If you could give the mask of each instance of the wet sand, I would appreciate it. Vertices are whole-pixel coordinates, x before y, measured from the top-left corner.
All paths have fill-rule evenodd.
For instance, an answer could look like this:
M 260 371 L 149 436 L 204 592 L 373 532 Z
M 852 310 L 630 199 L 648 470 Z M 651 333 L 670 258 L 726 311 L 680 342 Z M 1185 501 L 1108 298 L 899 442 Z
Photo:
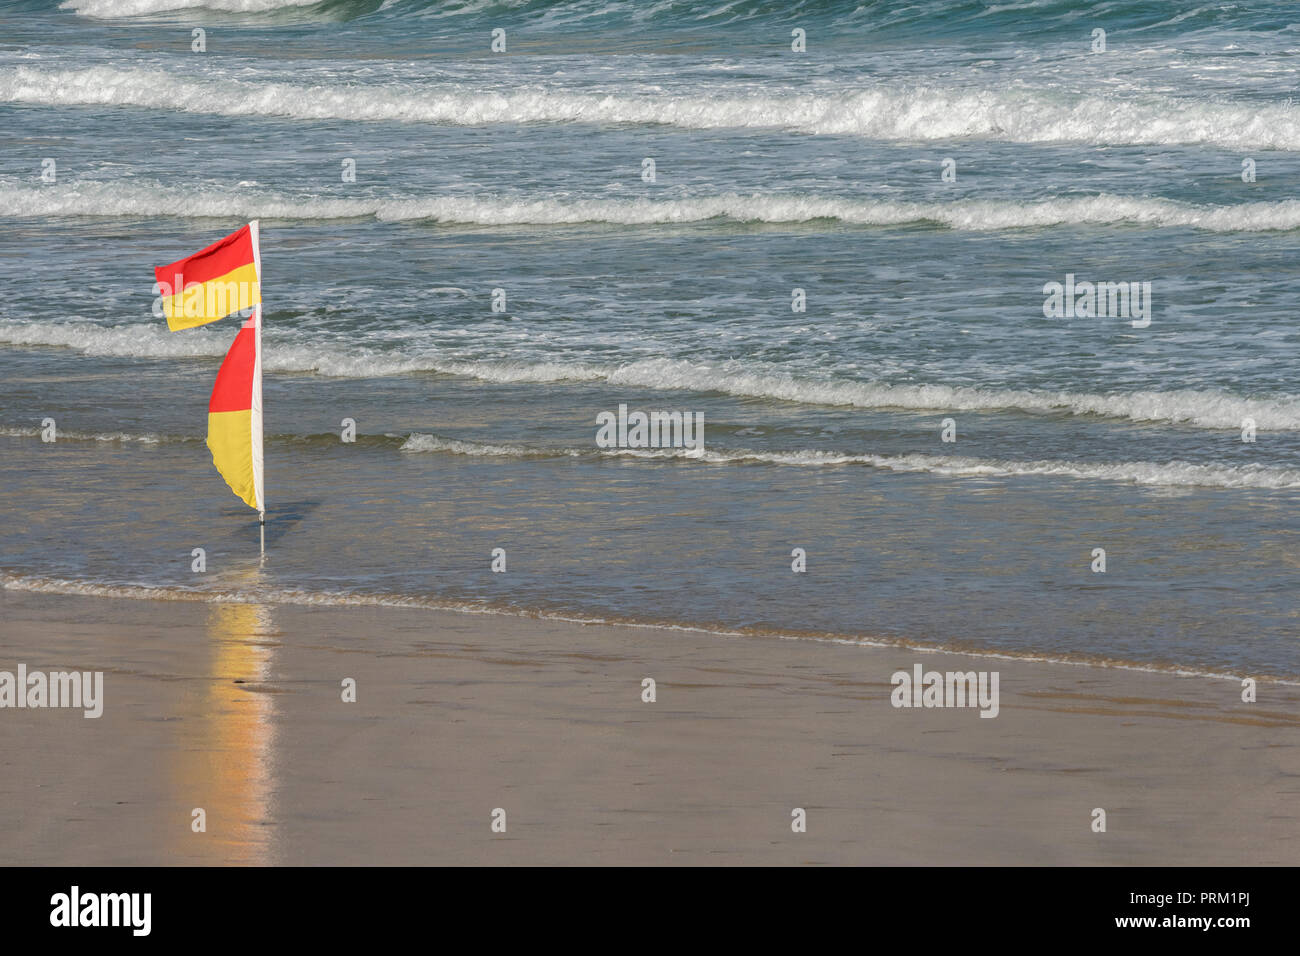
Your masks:
M 95 721 L 74 710 L 0 709 L 0 864 L 871 864 L 1298 865 L 1300 856 L 1300 688 L 1260 683 L 1257 703 L 1242 703 L 1239 681 L 808 642 L 391 608 L 246 605 L 100 598 L 0 590 L 0 670 L 104 670 L 104 715 Z M 918 663 L 928 670 L 998 670 L 1001 712 L 987 720 L 975 709 L 895 709 L 889 677 Z M 791 832 L 794 808 L 806 810 L 807 832 Z M 1106 833 L 1092 832 L 1093 808 L 1106 810 Z M 342 701 L 343 679 L 357 680 L 356 703 Z M 656 702 L 642 702 L 644 677 L 656 681 Z M 191 829 L 194 808 L 206 813 L 206 833 Z M 506 833 L 491 830 L 497 808 L 505 810 Z

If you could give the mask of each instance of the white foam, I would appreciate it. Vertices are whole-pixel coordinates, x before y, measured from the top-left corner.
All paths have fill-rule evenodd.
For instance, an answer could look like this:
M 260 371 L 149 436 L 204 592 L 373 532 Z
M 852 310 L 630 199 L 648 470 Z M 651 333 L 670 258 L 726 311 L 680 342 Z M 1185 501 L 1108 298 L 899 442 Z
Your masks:
M 765 367 L 756 369 L 734 361 L 713 367 L 679 360 L 657 359 L 623 365 L 606 376 L 608 383 L 649 388 L 715 391 L 742 397 L 760 397 L 808 404 L 931 411 L 972 411 L 1005 410 L 1097 416 L 1134 421 L 1168 422 L 1207 428 L 1240 429 L 1243 418 L 1254 418 L 1258 429 L 1300 430 L 1300 396 L 1288 395 L 1272 398 L 1245 398 L 1214 390 L 1137 391 L 1108 394 L 936 385 L 900 385 L 846 381 L 818 381 Z
M 473 456 L 519 458 L 549 456 L 667 459 L 714 464 L 755 463 L 802 467 L 862 465 L 898 472 L 920 472 L 952 477 L 990 478 L 1043 477 L 1099 480 L 1150 486 L 1229 488 L 1271 490 L 1300 488 L 1300 470 L 1249 464 L 1242 466 L 1201 464 L 1178 461 L 1164 463 L 1140 461 L 1101 463 L 1043 460 L 978 459 L 958 456 L 849 454 L 816 450 L 773 451 L 707 448 L 700 455 L 681 448 L 639 449 L 600 449 L 548 448 L 485 444 L 418 433 L 410 435 L 400 450 L 410 452 L 439 452 Z
M 514 87 L 488 92 L 450 84 L 410 83 L 322 85 L 176 73 L 160 70 L 98 66 L 74 70 L 48 69 L 26 65 L 0 70 L 0 101 L 61 105 L 108 105 L 227 115 L 280 116 L 299 119 L 381 121 L 463 125 L 521 123 L 664 124 L 689 129 L 734 128 L 780 128 L 804 133 L 850 135 L 883 140 L 929 141 L 969 138 L 1028 143 L 1061 141 L 1119 145 L 1188 144 L 1260 149 L 1300 150 L 1300 109 L 1286 104 L 1217 101 L 1169 96 L 1065 95 L 1012 87 L 980 90 L 917 86 L 876 86 L 849 92 L 671 93 L 638 95 L 548 87 Z
M 104 19 L 134 17 L 196 9 L 223 12 L 246 13 L 257 13 L 318 4 L 322 0 L 66 0 L 60 4 L 60 9 L 69 9 L 85 16 Z
M 1217 390 L 1130 391 L 1109 394 L 936 385 L 901 385 L 843 380 L 819 380 L 782 371 L 777 367 L 733 361 L 712 365 L 660 358 L 607 366 L 581 362 L 474 360 L 383 352 L 357 345 L 335 348 L 322 344 L 301 345 L 270 341 L 265 345 L 264 366 L 271 371 L 312 372 L 333 377 L 370 378 L 423 372 L 465 376 L 498 383 L 596 382 L 649 389 L 711 392 L 816 405 L 919 411 L 1010 411 L 1043 414 L 1091 415 L 1126 421 L 1168 423 L 1208 429 L 1240 429 L 1244 418 L 1254 419 L 1258 430 L 1300 430 L 1300 395 L 1245 397 Z M 88 354 L 137 358 L 222 357 L 229 348 L 230 336 L 220 331 L 190 330 L 184 336 L 168 334 L 161 320 L 111 327 L 90 323 L 0 322 L 0 343 L 23 346 L 63 346 Z
M 779 193 L 746 195 L 727 193 L 664 200 L 634 199 L 538 199 L 525 196 L 417 196 L 367 199 L 320 199 L 288 196 L 270 191 L 205 187 L 179 188 L 137 183 L 94 181 L 42 187 L 0 183 L 0 216 L 12 218 L 86 217 L 268 219 L 318 221 L 365 218 L 388 222 L 417 221 L 475 225 L 566 225 L 598 223 L 639 226 L 720 220 L 781 224 L 831 220 L 853 225 L 874 226 L 929 223 L 956 230 L 977 231 L 1058 226 L 1130 224 L 1163 228 L 1178 227 L 1217 231 L 1280 231 L 1300 228 L 1300 199 L 1220 205 L 1198 205 L 1169 200 L 1104 194 L 1090 197 L 1062 197 L 1034 201 L 965 199 L 945 203 L 869 200 Z
M 70 348 L 89 355 L 131 358 L 221 358 L 230 348 L 232 333 L 227 330 L 201 329 L 187 330 L 185 335 L 170 335 L 163 319 L 153 322 L 116 326 L 104 326 L 82 322 L 43 323 L 33 322 L 0 322 L 0 343 L 19 346 L 53 346 Z M 422 361 L 377 353 L 361 347 L 330 352 L 314 346 L 268 345 L 264 349 L 263 365 L 269 371 L 312 372 L 333 377 L 353 378 L 398 375 L 416 371 L 435 371 Z
M 146 444 L 158 444 L 162 442 L 196 440 L 181 436 L 164 436 L 152 433 L 137 434 L 121 432 L 106 432 L 98 433 L 75 431 L 67 431 L 56 429 L 56 441 L 89 441 L 111 443 L 119 443 L 132 442 Z M 37 427 L 23 427 L 0 426 L 0 436 L 19 438 L 39 438 L 44 430 Z
M 398 450 L 406 452 L 439 452 L 476 457 L 496 457 L 519 458 L 535 457 L 580 456 L 581 452 L 570 449 L 548 450 L 516 445 L 487 444 L 470 441 L 443 438 L 435 435 L 414 433 L 409 435 Z
M 567 623 L 655 629 L 723 637 L 760 637 L 864 647 L 893 648 L 930 654 L 939 653 L 978 659 L 991 659 L 1028 663 L 1096 667 L 1184 677 L 1219 679 L 1240 683 L 1241 677 L 1236 674 L 1101 658 L 1085 659 L 1060 655 L 953 649 L 941 645 L 917 643 L 902 639 L 824 634 L 800 634 L 663 623 L 565 614 L 407 596 L 313 591 L 279 588 L 202 590 L 144 585 L 109 584 L 0 572 L 0 588 L 11 591 L 120 599 L 210 603 L 291 605 L 317 607 L 385 607 L 501 615 Z M 1300 682 L 1256 675 L 1256 679 L 1284 686 L 1300 686 Z

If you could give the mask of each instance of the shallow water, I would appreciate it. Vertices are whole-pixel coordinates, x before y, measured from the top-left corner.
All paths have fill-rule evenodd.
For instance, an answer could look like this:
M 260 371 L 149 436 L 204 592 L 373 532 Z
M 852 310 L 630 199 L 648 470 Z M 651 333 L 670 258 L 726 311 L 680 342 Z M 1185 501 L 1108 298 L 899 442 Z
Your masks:
M 207 395 L 236 320 L 175 334 L 150 314 L 152 271 L 257 217 L 263 231 L 268 558 L 256 592 L 306 599 L 407 601 L 690 625 L 868 637 L 1030 655 L 1300 678 L 1294 505 L 1300 484 L 1300 398 L 1293 305 L 1300 290 L 1300 111 L 1292 103 L 1298 35 L 1288 5 L 1065 4 L 579 4 L 289 3 L 272 0 L 80 0 L 64 5 L 23 1 L 0 6 L 0 570 L 8 587 L 198 589 L 245 595 L 238 582 L 256 558 L 256 523 L 223 486 L 203 444 Z M 595 416 L 619 407 L 703 413 L 704 456 L 598 448 Z M 1045 283 L 1087 280 L 1151 282 L 1150 326 L 1121 317 L 1045 318 Z M 1093 27 L 1107 29 L 1108 52 L 1089 52 Z M 205 28 L 208 53 L 189 52 L 193 27 Z M 789 51 L 793 28 L 807 30 L 808 53 Z M 807 551 L 807 574 L 791 573 L 792 548 Z M 342 419 L 356 419 L 358 442 L 339 441 Z M 190 572 L 194 547 L 207 550 L 208 572 Z M 495 27 L 508 31 L 505 55 L 488 48 Z M 44 418 L 57 420 L 58 442 L 39 440 Z M 488 567 L 496 547 L 507 550 L 506 574 Z M 57 182 L 41 182 L 42 159 L 56 160 Z M 793 289 L 804 289 L 808 311 L 791 312 Z M 1090 570 L 1097 547 L 1106 549 L 1106 574 Z M 357 182 L 342 182 L 343 160 L 356 160 Z

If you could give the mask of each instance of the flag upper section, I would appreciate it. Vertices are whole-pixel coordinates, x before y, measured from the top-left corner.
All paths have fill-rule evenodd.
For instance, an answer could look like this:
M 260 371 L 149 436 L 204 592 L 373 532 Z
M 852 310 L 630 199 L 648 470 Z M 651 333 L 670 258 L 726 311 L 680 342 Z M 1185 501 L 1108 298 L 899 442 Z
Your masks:
M 155 268 L 157 291 L 162 297 L 163 309 L 171 331 L 203 325 L 223 318 L 232 313 L 248 309 L 260 303 L 260 277 L 252 225 L 247 225 L 197 253 L 165 266 Z

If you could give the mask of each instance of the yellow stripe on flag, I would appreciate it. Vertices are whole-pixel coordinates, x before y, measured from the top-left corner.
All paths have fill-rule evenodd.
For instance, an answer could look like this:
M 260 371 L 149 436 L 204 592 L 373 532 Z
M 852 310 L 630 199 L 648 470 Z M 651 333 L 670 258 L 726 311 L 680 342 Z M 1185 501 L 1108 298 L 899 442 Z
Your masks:
M 195 327 L 219 320 L 234 312 L 245 310 L 260 303 L 260 285 L 255 264 L 249 263 L 213 279 L 191 285 L 178 294 L 163 297 L 162 306 L 171 331 Z
M 210 412 L 207 444 L 212 454 L 214 464 L 234 493 L 252 508 L 257 508 L 252 444 L 251 439 L 252 409 L 233 411 Z

